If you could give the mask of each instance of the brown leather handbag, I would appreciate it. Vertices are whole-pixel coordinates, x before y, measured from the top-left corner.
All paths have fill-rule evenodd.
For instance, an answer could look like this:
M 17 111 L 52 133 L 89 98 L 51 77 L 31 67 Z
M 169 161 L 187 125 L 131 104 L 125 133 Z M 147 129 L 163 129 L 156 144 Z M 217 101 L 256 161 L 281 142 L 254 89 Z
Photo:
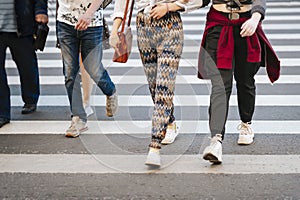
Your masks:
M 125 31 L 125 27 L 127 12 L 130 0 L 127 0 L 122 23 L 122 27 L 120 32 L 118 32 L 119 42 L 118 46 L 117 44 L 117 49 L 115 49 L 115 51 L 113 59 L 114 62 L 126 63 L 128 59 L 131 52 L 132 46 L 132 34 L 130 25 L 132 14 L 134 4 L 134 0 L 132 0 L 132 2 L 129 16 L 127 26 Z

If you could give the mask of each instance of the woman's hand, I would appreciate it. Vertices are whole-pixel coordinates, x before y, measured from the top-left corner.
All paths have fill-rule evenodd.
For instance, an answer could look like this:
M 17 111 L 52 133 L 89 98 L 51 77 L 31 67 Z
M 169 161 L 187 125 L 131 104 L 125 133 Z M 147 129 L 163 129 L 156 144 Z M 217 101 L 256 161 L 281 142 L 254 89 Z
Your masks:
M 92 14 L 86 13 L 82 15 L 78 20 L 78 21 L 75 26 L 75 29 L 82 31 L 82 30 L 86 30 L 88 27 L 88 26 L 91 22 L 92 16 L 93 18 Z
M 48 16 L 44 14 L 37 14 L 35 17 L 36 22 L 46 24 L 48 23 Z
M 120 43 L 119 38 L 117 32 L 111 32 L 111 34 L 109 38 L 109 42 L 110 46 L 114 48 L 115 49 L 117 49 L 118 44 Z
M 153 7 L 150 11 L 150 17 L 154 18 L 155 19 L 159 19 L 163 17 L 169 10 L 168 5 L 167 3 L 160 3 L 162 4 L 158 4 Z
M 254 34 L 257 28 L 259 22 L 261 18 L 261 14 L 256 12 L 252 14 L 251 18 L 244 22 L 241 27 L 241 31 L 240 34 L 242 37 L 251 36 Z
M 117 52 L 118 50 L 118 48 L 117 48 L 120 42 L 119 39 L 118 34 L 118 30 L 122 22 L 122 18 L 118 18 L 118 17 L 114 19 L 112 27 L 111 34 L 109 39 L 109 43 L 111 47 L 113 47 Z

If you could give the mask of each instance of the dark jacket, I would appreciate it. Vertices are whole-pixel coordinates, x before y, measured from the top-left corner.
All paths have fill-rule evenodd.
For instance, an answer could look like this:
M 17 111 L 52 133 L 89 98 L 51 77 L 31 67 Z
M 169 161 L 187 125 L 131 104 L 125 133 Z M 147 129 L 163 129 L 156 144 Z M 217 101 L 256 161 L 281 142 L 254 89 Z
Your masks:
M 35 17 L 38 14 L 43 14 L 47 15 L 47 0 L 15 0 L 15 9 L 17 24 L 17 31 L 19 36 L 24 36 L 31 35 L 34 33 L 34 29 L 36 24 Z

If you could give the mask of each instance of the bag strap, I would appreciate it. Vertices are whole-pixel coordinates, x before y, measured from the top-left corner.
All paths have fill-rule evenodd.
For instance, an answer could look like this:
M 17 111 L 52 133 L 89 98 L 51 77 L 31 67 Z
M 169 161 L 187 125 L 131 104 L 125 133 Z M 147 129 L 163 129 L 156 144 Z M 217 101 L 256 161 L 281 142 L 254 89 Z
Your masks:
M 127 0 L 126 2 L 126 6 L 124 12 L 124 16 L 122 21 L 122 25 L 121 32 L 124 32 L 126 20 L 127 14 L 129 3 L 130 0 Z M 133 9 L 134 4 L 134 0 L 132 0 L 130 11 L 128 22 L 128 27 L 130 27 L 131 20 Z

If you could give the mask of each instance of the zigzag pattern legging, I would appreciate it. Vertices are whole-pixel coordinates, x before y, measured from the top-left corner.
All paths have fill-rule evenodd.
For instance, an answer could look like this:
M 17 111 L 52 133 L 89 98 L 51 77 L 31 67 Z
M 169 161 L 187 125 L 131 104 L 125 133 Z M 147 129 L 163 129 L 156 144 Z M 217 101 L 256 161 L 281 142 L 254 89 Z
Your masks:
M 165 16 L 158 20 L 150 18 L 150 17 L 142 12 L 137 13 L 137 38 L 140 54 L 149 86 L 150 91 L 154 105 L 154 108 L 152 116 L 152 137 L 150 147 L 156 148 L 160 148 L 162 139 L 164 138 L 167 125 L 175 120 L 173 113 L 174 109 L 173 100 L 176 77 L 184 40 L 182 23 L 179 12 L 174 12 L 166 14 Z

